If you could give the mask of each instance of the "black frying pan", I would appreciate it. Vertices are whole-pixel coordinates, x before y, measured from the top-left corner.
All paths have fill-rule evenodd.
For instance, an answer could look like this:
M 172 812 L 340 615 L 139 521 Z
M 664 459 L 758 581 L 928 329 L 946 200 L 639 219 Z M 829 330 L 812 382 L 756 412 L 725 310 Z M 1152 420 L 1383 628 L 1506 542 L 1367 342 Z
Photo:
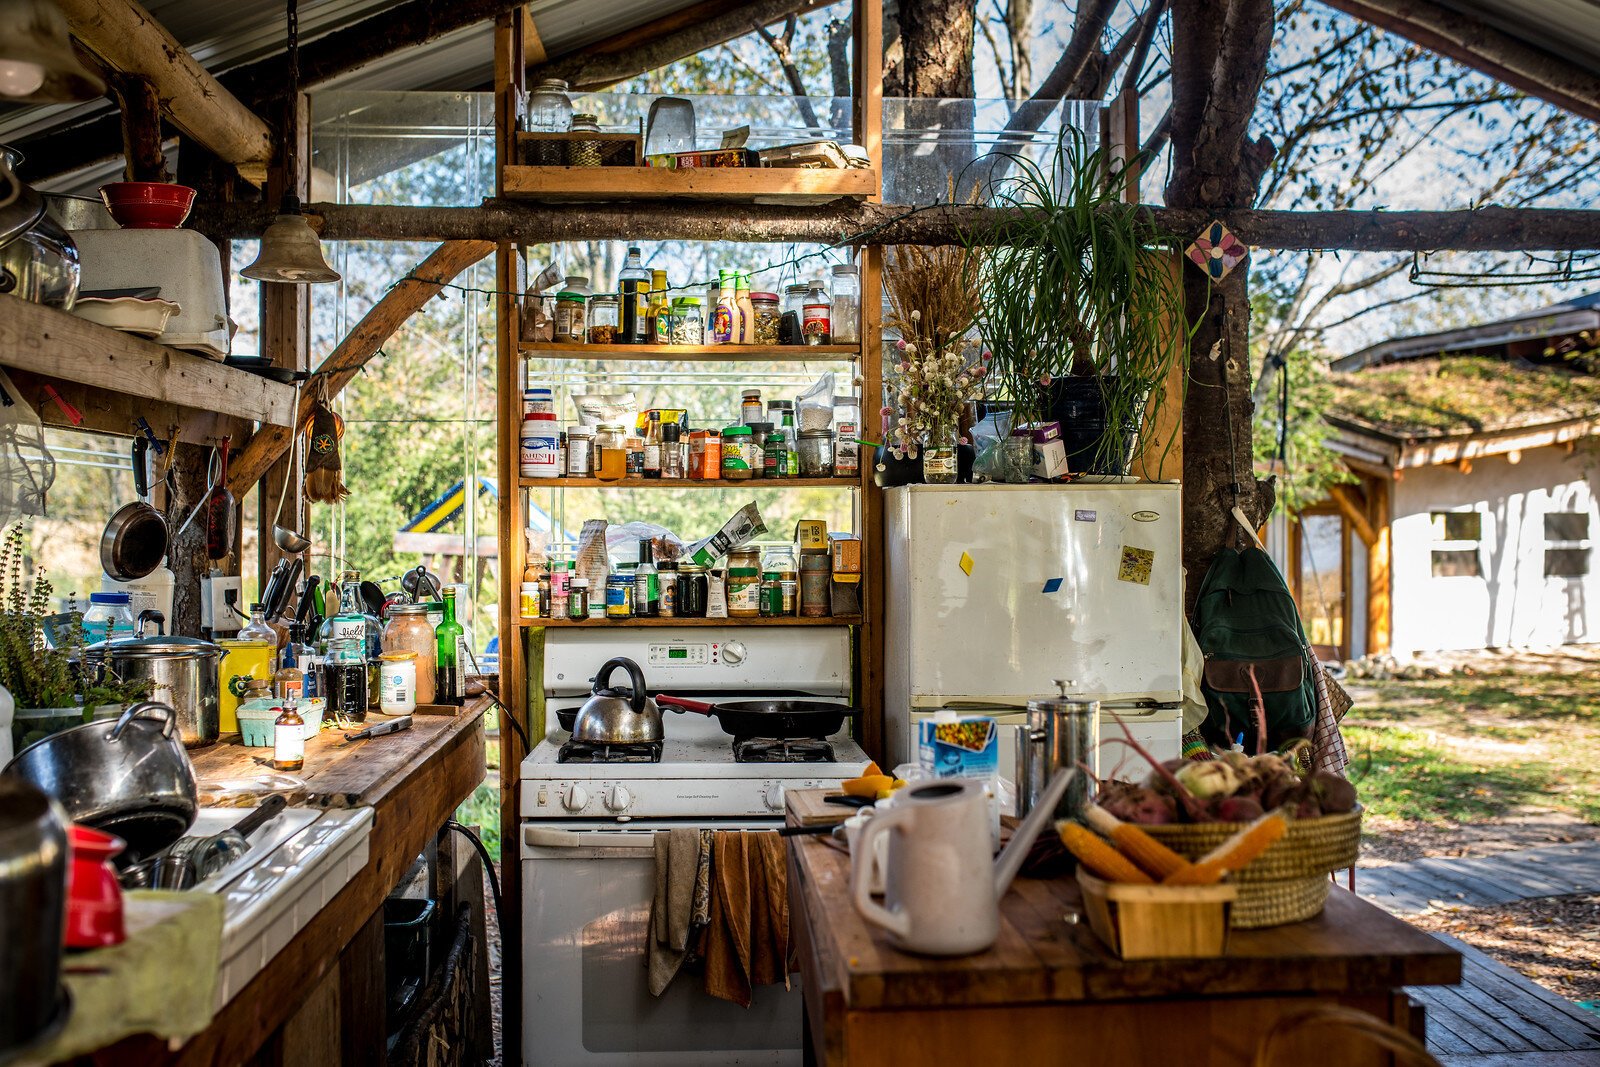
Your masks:
M 740 701 L 712 704 L 706 702 L 657 694 L 656 701 L 663 710 L 690 711 L 715 717 L 724 731 L 737 738 L 806 739 L 823 739 L 837 732 L 847 716 L 859 715 L 859 708 L 817 701 L 783 699 Z

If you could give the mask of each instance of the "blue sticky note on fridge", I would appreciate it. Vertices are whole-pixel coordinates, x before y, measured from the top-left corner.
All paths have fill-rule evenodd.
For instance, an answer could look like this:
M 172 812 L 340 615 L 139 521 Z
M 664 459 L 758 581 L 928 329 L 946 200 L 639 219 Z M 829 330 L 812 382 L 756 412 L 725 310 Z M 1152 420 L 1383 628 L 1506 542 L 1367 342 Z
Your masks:
M 1041 593 L 1048 595 L 1058 592 L 1063 586 L 1064 580 L 1059 577 L 1054 577 L 1046 580 Z

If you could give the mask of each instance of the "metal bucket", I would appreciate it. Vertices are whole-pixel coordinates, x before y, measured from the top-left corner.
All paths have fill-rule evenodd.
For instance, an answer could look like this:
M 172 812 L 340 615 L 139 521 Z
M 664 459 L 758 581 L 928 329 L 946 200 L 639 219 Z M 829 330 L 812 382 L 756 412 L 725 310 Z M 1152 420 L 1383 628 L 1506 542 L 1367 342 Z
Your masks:
M 1058 769 L 1076 768 L 1081 764 L 1096 772 L 1100 706 L 1099 701 L 1076 697 L 1069 693 L 1071 681 L 1055 680 L 1060 695 L 1027 702 L 1027 726 L 1020 739 L 1017 756 L 1018 814 L 1024 816 L 1032 811 Z M 1089 775 L 1079 774 L 1067 788 L 1056 808 L 1056 817 L 1068 817 L 1087 802 L 1092 780 Z

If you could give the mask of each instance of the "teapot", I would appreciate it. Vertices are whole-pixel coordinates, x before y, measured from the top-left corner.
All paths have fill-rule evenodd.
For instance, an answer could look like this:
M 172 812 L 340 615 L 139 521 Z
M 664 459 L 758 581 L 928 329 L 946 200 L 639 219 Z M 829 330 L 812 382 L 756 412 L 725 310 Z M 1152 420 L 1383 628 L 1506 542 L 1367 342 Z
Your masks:
M 992 857 L 989 801 L 980 782 L 970 779 L 935 780 L 908 786 L 895 795 L 893 805 L 875 815 L 856 836 L 852 849 L 851 890 L 855 907 L 865 920 L 886 930 L 897 947 L 918 954 L 949 957 L 980 953 L 994 944 L 999 934 L 999 903 L 1039 833 L 1054 816 L 1054 808 L 1078 772 L 1064 767 L 1052 778 L 1043 796 L 997 859 Z M 884 853 L 885 904 L 874 903 L 870 894 L 877 840 L 890 833 Z
M 648 696 L 642 671 L 636 663 L 624 657 L 617 657 L 604 663 L 594 677 L 592 695 L 579 710 L 574 721 L 572 736 L 574 740 L 598 745 L 651 743 L 663 740 L 663 727 L 660 710 L 655 700 Z M 612 673 L 620 667 L 629 677 L 631 686 L 611 688 L 609 684 Z

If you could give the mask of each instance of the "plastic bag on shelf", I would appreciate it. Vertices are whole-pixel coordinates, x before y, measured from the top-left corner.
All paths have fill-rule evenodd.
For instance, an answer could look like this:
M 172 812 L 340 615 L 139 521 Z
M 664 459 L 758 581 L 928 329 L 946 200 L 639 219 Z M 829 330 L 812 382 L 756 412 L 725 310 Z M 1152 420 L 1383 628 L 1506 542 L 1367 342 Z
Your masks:
M 636 395 L 631 391 L 619 393 L 574 395 L 572 399 L 578 413 L 579 425 L 589 427 L 615 424 L 629 429 L 637 424 L 638 406 Z
M 637 558 L 638 543 L 645 540 L 651 541 L 654 562 L 676 561 L 683 554 L 684 544 L 678 535 L 665 527 L 641 521 L 632 521 L 618 526 L 611 526 L 606 530 L 605 540 L 608 553 L 619 559 Z
M 1004 481 L 1004 466 L 1003 443 L 1009 435 L 1013 412 L 1007 410 L 993 411 L 971 428 L 971 438 L 975 451 L 974 480 L 983 479 L 995 482 Z

